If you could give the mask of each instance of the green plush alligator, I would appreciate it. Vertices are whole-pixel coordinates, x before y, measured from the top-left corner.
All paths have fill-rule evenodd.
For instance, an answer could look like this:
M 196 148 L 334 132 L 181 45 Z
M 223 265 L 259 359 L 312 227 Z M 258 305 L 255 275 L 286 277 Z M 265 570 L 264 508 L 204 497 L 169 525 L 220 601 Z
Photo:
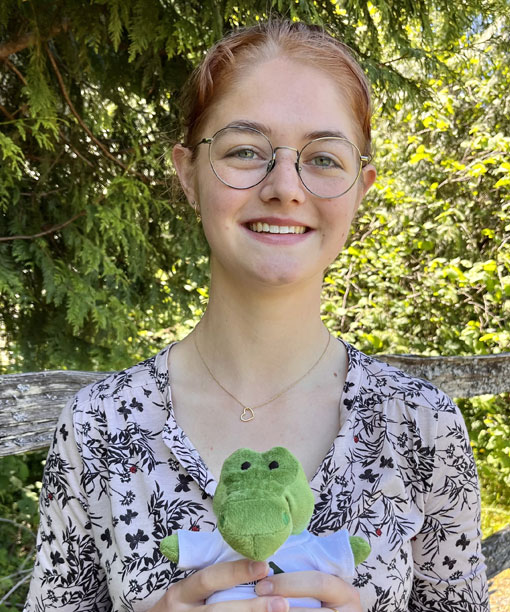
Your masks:
M 355 565 L 364 561 L 370 553 L 370 545 L 361 537 L 350 537 L 345 529 L 320 538 L 305 531 L 314 509 L 314 497 L 301 464 L 286 448 L 276 447 L 266 452 L 259 453 L 249 449 L 239 449 L 225 460 L 213 501 L 213 508 L 218 520 L 218 530 L 211 533 L 180 530 L 161 541 L 160 549 L 163 554 L 183 569 L 199 569 L 214 563 L 245 558 L 256 560 L 267 560 L 275 573 L 313 569 L 348 578 L 353 575 Z M 206 603 L 255 597 L 254 584 L 249 584 L 213 594 Z M 309 598 L 290 601 L 291 607 L 320 607 L 320 602 Z

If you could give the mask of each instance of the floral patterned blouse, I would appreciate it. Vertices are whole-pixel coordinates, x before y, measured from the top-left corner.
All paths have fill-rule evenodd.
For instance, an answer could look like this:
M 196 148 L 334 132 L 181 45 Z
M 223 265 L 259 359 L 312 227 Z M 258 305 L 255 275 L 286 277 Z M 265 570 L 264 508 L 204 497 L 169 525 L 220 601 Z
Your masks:
M 41 497 L 41 521 L 37 546 L 37 559 L 24 612 L 58 611 L 143 611 L 155 604 L 170 585 L 185 575 L 159 553 L 159 541 L 177 529 L 212 531 L 216 527 L 211 501 L 217 484 L 196 449 L 175 420 L 168 378 L 167 358 L 171 345 L 152 358 L 81 390 L 62 413 L 47 460 Z M 341 401 L 348 416 L 311 483 L 317 503 L 308 529 L 319 536 L 343 528 L 368 540 L 373 551 L 358 569 L 352 582 L 360 591 L 364 612 L 489 612 L 488 595 L 481 545 L 479 492 L 476 470 L 463 420 L 456 406 L 430 383 L 411 377 L 348 346 L 349 367 Z

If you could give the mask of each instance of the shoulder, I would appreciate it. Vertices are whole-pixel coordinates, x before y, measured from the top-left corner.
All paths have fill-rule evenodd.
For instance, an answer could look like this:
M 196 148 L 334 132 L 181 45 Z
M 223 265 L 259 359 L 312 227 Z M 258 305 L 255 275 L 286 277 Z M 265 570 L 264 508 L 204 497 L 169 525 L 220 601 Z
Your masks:
M 128 368 L 111 374 L 99 381 L 80 389 L 67 405 L 61 417 L 70 422 L 78 437 L 91 435 L 94 430 L 103 434 L 112 427 L 118 430 L 134 427 L 162 427 L 168 416 L 169 398 L 167 357 L 171 344 L 152 357 Z
M 155 355 L 139 363 L 120 371 L 111 373 L 106 377 L 79 390 L 74 398 L 74 406 L 95 401 L 119 400 L 127 393 L 132 393 L 140 389 L 154 389 L 163 394 L 168 385 L 168 375 L 167 360 L 168 352 L 172 345 L 166 347 Z
M 380 359 L 367 355 L 350 345 L 346 344 L 349 361 L 349 369 L 346 384 L 351 386 L 351 394 L 352 400 L 374 403 L 394 403 L 404 404 L 409 409 L 415 410 L 422 409 L 435 413 L 457 413 L 458 409 L 451 398 L 429 381 L 414 376 L 386 363 Z

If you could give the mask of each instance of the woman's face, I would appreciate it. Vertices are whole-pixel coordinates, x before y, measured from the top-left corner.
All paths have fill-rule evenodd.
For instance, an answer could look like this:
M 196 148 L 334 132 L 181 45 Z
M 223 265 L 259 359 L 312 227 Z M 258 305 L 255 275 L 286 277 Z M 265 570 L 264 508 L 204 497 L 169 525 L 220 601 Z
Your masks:
M 345 243 L 353 217 L 363 196 L 375 179 L 375 169 L 371 166 L 364 167 L 362 176 L 351 190 L 338 198 L 322 199 L 313 195 L 302 184 L 295 168 L 296 153 L 286 149 L 277 150 L 275 169 L 259 184 L 247 190 L 236 190 L 217 180 L 209 164 L 207 144 L 201 144 L 194 163 L 189 150 L 178 145 L 174 150 L 174 161 L 188 199 L 199 203 L 205 234 L 210 245 L 213 281 L 219 273 L 238 284 L 257 283 L 266 287 L 284 287 L 310 281 L 321 282 L 324 269 L 334 260 Z M 242 122 L 257 125 L 275 147 L 284 146 L 300 149 L 318 133 L 342 134 L 356 145 L 356 124 L 348 105 L 342 98 L 337 85 L 324 71 L 284 58 L 276 58 L 247 70 L 214 105 L 200 138 L 210 137 L 225 126 Z M 304 233 L 275 233 L 258 231 L 263 225 L 304 228 Z

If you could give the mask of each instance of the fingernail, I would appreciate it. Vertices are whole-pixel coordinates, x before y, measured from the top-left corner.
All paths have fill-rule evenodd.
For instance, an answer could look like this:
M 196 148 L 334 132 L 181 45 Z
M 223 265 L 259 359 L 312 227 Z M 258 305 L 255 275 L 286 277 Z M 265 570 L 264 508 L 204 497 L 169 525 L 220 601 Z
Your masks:
M 250 563 L 250 568 L 251 574 L 255 577 L 262 577 L 267 575 L 268 570 L 268 566 L 266 562 L 262 561 L 254 561 Z
M 288 608 L 286 600 L 283 598 L 274 598 L 270 600 L 268 604 L 268 608 L 269 612 L 286 612 Z
M 263 580 L 265 581 L 258 582 L 256 586 L 256 593 L 259 595 L 268 595 L 272 593 L 274 589 L 274 586 L 272 582 L 267 580 Z

